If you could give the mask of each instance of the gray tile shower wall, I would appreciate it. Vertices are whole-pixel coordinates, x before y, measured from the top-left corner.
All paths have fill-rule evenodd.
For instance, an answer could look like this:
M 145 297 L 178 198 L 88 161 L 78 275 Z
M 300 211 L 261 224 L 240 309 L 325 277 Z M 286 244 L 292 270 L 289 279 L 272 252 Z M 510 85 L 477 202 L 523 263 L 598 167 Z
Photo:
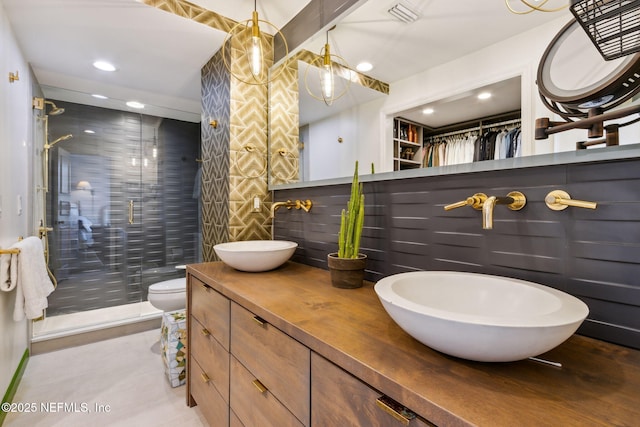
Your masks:
M 58 280 L 58 287 L 49 300 L 48 316 L 107 307 L 146 300 L 148 286 L 155 282 L 184 275 L 183 271 L 174 269 L 175 265 L 199 261 L 198 244 L 198 198 L 193 194 L 197 174 L 200 140 L 200 124 L 55 100 L 56 105 L 65 108 L 65 114 L 48 119 L 50 135 L 56 136 L 72 133 L 73 137 L 52 149 L 50 191 L 47 195 L 47 224 L 55 226 L 50 240 L 51 266 Z M 69 212 L 74 204 L 76 185 L 81 180 L 91 181 L 91 192 L 86 192 L 87 202 L 77 202 L 78 210 L 75 216 L 84 215 L 91 221 L 91 243 L 79 244 L 78 220 Z M 69 158 L 66 185 L 62 185 L 62 156 Z M 129 200 L 134 202 L 134 223 L 128 223 Z M 60 208 L 67 202 L 67 209 Z M 88 134 L 86 128 L 95 132 Z
M 591 313 L 578 332 L 584 335 L 640 349 L 640 159 L 599 163 L 564 165 L 452 175 L 424 177 L 365 183 L 366 215 L 361 250 L 369 256 L 366 278 L 373 281 L 392 274 L 416 270 L 456 270 L 498 275 L 528 280 L 560 289 L 576 296 L 588 304 Z M 274 200 L 309 198 L 314 202 L 312 212 L 278 210 L 275 220 L 275 238 L 293 240 L 300 244 L 292 260 L 326 269 L 326 254 L 336 250 L 340 211 L 347 205 L 350 184 L 275 191 Z M 468 207 L 445 211 L 443 207 L 479 192 L 502 197 L 514 190 L 523 192 L 527 198 L 527 205 L 520 211 L 512 211 L 504 206 L 495 206 L 493 230 L 483 230 L 481 212 Z M 562 211 L 552 211 L 544 202 L 547 192 L 563 188 L 572 198 L 599 202 L 596 210 L 570 207 Z

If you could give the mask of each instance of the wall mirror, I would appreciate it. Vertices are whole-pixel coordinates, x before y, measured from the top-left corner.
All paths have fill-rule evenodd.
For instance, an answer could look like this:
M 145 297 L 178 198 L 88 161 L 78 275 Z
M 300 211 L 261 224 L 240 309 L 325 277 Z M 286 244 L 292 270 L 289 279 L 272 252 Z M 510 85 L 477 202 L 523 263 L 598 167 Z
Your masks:
M 575 151 L 576 139 L 585 138 L 582 131 L 572 131 L 541 141 L 534 141 L 534 123 L 536 118 L 553 115 L 540 100 L 536 83 L 536 72 L 540 59 L 551 40 L 573 18 L 568 11 L 515 16 L 506 10 L 503 3 L 489 4 L 465 1 L 454 12 L 445 1 L 414 2 L 417 22 L 401 23 L 388 13 L 389 4 L 374 0 L 360 2 L 338 21 L 330 36 L 331 45 L 354 67 L 360 59 L 393 66 L 375 66 L 367 75 L 389 85 L 389 95 L 360 103 L 331 115 L 325 110 L 332 109 L 313 99 L 303 104 L 303 87 L 299 85 L 299 123 L 298 134 L 301 150 L 297 159 L 289 152 L 289 161 L 297 164 L 296 173 L 274 179 L 274 166 L 278 164 L 277 150 L 270 149 L 271 161 L 271 186 L 278 189 L 281 184 L 306 183 L 351 176 L 355 159 L 362 164 L 374 163 L 376 174 L 395 177 L 407 176 L 408 172 L 398 170 L 396 158 L 404 156 L 394 146 L 394 117 L 401 117 L 424 126 L 428 131 L 453 129 L 481 119 L 519 112 L 523 145 L 520 155 L 524 158 L 535 157 L 536 166 L 560 161 L 554 153 Z M 325 109 L 321 124 L 334 119 L 331 129 L 345 132 L 340 117 L 348 117 L 351 131 L 357 138 L 350 146 L 343 136 L 341 143 L 337 142 L 339 135 L 315 142 L 313 129 L 321 125 L 302 118 L 313 116 L 308 110 Z M 314 53 L 319 51 L 325 35 L 324 28 L 299 47 Z M 501 161 L 483 162 L 482 169 L 517 168 L 522 162 Z M 487 35 L 471 30 L 483 22 L 503 29 Z M 477 96 L 479 91 L 488 91 L 494 94 L 490 102 L 479 103 Z M 621 144 L 633 142 L 638 130 L 628 129 L 626 137 L 621 135 Z M 271 108 L 270 136 L 277 132 L 273 125 L 277 116 Z M 432 108 L 435 112 L 427 117 L 422 113 L 425 108 Z M 322 146 L 323 153 L 313 152 L 313 146 Z M 420 25 L 420 21 L 428 21 L 428 25 Z M 272 87 L 271 96 L 278 90 Z M 422 173 L 414 170 L 410 174 Z

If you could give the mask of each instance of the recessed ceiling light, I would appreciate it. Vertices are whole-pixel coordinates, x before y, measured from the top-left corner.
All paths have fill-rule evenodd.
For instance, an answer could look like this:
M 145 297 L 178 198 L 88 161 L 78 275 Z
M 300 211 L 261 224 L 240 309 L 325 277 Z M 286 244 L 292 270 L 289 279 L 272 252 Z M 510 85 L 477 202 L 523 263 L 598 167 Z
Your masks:
M 483 92 L 479 94 L 478 94 L 477 98 L 481 100 L 485 100 L 491 98 L 491 93 L 487 92 Z
M 94 131 L 90 129 L 86 129 L 85 128 L 84 133 L 91 134 L 95 134 L 95 131 Z
M 373 65 L 371 63 L 367 62 L 360 62 L 356 67 L 357 70 L 361 72 L 365 72 L 369 71 L 373 69 Z
M 428 107 L 422 110 L 422 114 L 429 115 L 434 113 L 434 109 L 430 107 Z
M 145 107 L 145 105 L 139 102 L 135 101 L 130 101 L 126 102 L 126 104 L 127 106 L 132 108 L 141 109 Z
M 97 94 L 92 94 L 91 96 L 98 99 L 108 99 L 108 97 L 103 95 Z
M 99 60 L 101 61 L 95 61 L 93 64 L 94 67 L 98 69 L 103 71 L 107 71 L 111 72 L 116 70 L 116 67 L 112 64 L 108 62 Z

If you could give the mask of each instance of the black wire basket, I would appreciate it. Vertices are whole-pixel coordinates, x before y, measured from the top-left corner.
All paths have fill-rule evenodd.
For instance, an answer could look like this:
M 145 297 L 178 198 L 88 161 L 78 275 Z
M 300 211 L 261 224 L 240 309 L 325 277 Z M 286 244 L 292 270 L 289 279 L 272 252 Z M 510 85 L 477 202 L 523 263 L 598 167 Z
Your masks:
M 606 60 L 613 60 L 640 51 L 640 0 L 572 0 L 570 10 L 588 35 L 602 56 Z

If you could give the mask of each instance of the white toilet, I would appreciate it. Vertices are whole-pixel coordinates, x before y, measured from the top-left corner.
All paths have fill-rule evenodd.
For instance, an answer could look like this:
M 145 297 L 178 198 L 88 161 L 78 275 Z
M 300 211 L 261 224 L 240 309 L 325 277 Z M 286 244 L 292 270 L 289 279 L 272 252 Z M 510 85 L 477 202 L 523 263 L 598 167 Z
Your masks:
M 148 289 L 148 301 L 156 308 L 163 311 L 173 311 L 186 308 L 186 278 L 182 277 L 182 278 L 173 279 L 160 282 L 150 285 Z

